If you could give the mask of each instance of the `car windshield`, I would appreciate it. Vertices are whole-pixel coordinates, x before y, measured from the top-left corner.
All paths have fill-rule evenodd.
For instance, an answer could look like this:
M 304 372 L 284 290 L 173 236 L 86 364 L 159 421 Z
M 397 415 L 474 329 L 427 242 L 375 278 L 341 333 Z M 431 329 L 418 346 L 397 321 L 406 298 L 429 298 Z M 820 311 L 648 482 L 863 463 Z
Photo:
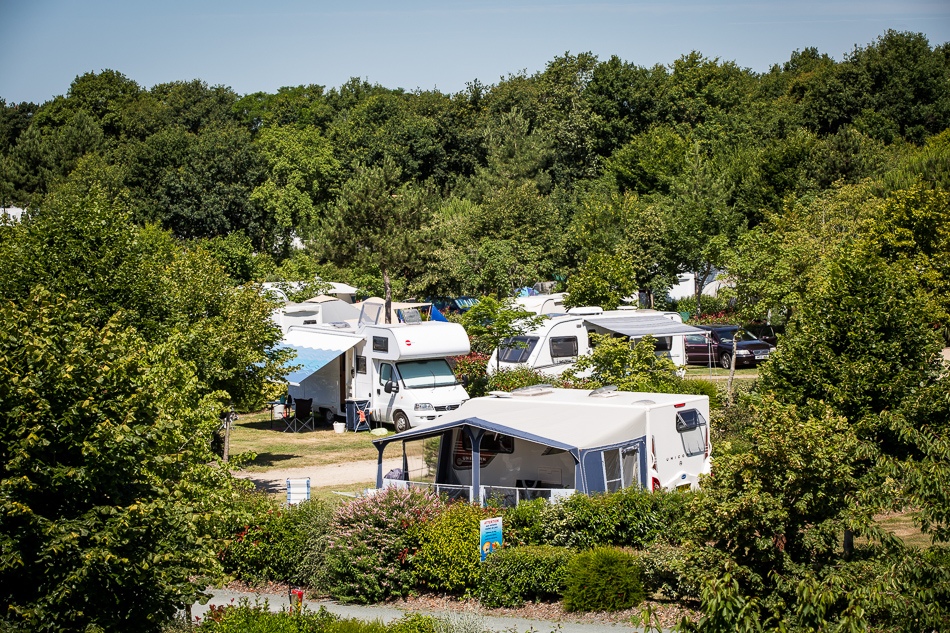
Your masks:
M 727 340 L 731 341 L 735 336 L 737 329 L 739 332 L 737 340 L 741 342 L 746 341 L 758 341 L 759 339 L 744 329 L 734 327 L 732 328 L 727 328 L 717 329 L 716 333 L 720 340 Z
M 444 358 L 401 362 L 397 364 L 398 371 L 406 388 L 411 389 L 450 386 L 457 384 L 454 374 Z
M 498 352 L 498 357 L 500 362 L 513 363 L 522 363 L 527 362 L 540 337 L 532 336 L 517 336 L 511 338 L 505 339 L 499 347 Z

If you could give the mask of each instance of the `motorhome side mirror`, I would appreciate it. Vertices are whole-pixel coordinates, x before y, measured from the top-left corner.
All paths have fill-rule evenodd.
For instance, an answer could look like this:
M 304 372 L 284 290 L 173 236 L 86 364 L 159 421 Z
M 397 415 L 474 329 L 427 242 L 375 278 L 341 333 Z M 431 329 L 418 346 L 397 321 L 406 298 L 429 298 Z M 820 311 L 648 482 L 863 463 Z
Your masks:
M 465 388 L 469 387 L 468 386 L 470 381 L 468 376 L 467 375 L 463 375 L 460 381 L 460 384 Z
M 399 388 L 398 384 L 391 380 L 386 382 L 384 386 L 384 391 L 388 394 L 397 393 L 399 392 Z

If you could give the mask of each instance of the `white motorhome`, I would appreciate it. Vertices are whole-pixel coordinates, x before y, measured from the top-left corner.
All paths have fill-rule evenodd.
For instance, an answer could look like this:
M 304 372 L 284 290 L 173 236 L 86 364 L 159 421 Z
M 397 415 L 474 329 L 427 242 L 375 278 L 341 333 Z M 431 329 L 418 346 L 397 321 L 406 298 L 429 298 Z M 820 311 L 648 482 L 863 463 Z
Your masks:
M 441 493 L 485 504 L 490 498 L 509 506 L 530 498 L 554 499 L 575 493 L 594 494 L 634 487 L 649 490 L 697 489 L 700 476 L 711 472 L 711 448 L 709 428 L 709 401 L 707 396 L 652 393 L 621 392 L 607 388 L 593 390 L 556 389 L 541 385 L 469 400 L 462 408 L 433 423 L 393 437 L 374 440 L 378 450 L 377 489 L 394 485 L 432 488 Z M 399 457 L 385 448 L 395 442 L 401 449 L 402 471 L 383 474 L 383 463 Z
M 346 413 L 347 407 L 370 411 L 375 422 L 393 424 L 400 432 L 424 422 L 434 421 L 445 412 L 457 409 L 469 396 L 456 379 L 447 361 L 448 357 L 468 354 L 470 350 L 468 337 L 463 327 L 455 323 L 431 322 L 381 324 L 363 314 L 358 321 L 288 326 L 282 344 L 295 350 L 298 356 L 290 363 L 301 367 L 287 376 L 289 395 L 293 398 L 312 399 L 312 407 L 328 422 Z
M 286 333 L 291 326 L 308 325 L 321 325 L 358 320 L 360 315 L 360 309 L 349 303 L 337 298 L 324 295 L 320 295 L 304 302 L 296 303 L 286 303 L 275 310 L 272 318 L 281 328 L 282 332 Z
M 682 323 L 682 319 L 677 313 L 646 310 L 628 310 L 604 311 L 598 308 L 560 316 L 553 316 L 546 319 L 537 327 L 508 341 L 494 350 L 487 368 L 490 373 L 500 369 L 528 367 L 550 376 L 557 376 L 573 366 L 579 356 L 589 354 L 591 350 L 589 334 L 596 333 L 628 338 L 635 341 L 648 335 L 656 338 L 656 353 L 669 357 L 676 366 L 684 366 L 686 362 L 684 336 L 688 334 L 701 334 L 702 330 Z

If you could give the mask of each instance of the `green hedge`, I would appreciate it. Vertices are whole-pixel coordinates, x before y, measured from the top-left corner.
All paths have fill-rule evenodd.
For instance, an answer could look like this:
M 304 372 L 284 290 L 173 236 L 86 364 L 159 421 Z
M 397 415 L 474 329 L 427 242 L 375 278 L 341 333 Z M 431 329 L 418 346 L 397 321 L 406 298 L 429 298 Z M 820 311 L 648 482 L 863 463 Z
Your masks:
M 587 549 L 600 545 L 612 545 L 644 548 L 659 540 L 677 536 L 680 532 L 671 527 L 683 513 L 682 503 L 689 496 L 682 493 L 652 493 L 636 489 L 627 489 L 620 492 L 590 497 L 582 494 L 576 494 L 556 504 L 547 504 L 542 501 L 523 504 L 505 512 L 506 541 L 509 529 L 515 544 L 548 544 L 578 549 Z
M 553 546 L 543 545 L 505 548 L 491 555 L 483 562 L 478 591 L 478 598 L 485 607 L 519 607 L 527 601 L 556 601 L 564 588 L 566 568 L 573 555 L 572 550 Z
M 642 570 L 635 556 L 629 552 L 613 547 L 598 547 L 576 555 L 567 566 L 565 589 L 563 595 L 563 606 L 566 611 L 617 611 L 633 607 L 641 603 L 645 597 L 645 592 L 642 582 Z

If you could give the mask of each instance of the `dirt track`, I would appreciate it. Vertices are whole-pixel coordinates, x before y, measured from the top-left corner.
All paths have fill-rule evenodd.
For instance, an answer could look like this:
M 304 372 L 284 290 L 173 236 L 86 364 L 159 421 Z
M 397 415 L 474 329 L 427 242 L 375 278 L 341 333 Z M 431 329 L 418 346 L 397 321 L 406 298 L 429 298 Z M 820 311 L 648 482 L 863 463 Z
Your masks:
M 286 478 L 310 478 L 311 488 L 331 487 L 335 485 L 346 486 L 365 483 L 367 487 L 375 487 L 377 460 L 366 460 L 320 466 L 269 470 L 265 472 L 257 472 L 235 471 L 235 476 L 252 481 L 259 490 L 272 493 L 286 492 Z M 401 466 L 401 459 L 392 459 L 383 461 L 383 473 Z

